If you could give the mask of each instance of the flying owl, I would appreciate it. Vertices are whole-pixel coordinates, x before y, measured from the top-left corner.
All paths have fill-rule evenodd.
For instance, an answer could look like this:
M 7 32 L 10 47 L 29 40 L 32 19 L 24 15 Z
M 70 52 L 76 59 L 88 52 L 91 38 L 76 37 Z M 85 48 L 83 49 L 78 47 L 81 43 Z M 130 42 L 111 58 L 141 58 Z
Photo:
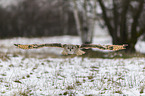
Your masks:
M 83 49 L 96 48 L 104 50 L 114 50 L 114 51 L 126 49 L 125 46 L 126 48 L 127 44 L 119 45 L 102 45 L 88 44 L 79 45 L 67 44 L 56 43 L 53 43 L 49 44 L 33 44 L 29 45 L 15 44 L 13 44 L 19 48 L 24 49 L 35 49 L 45 47 L 53 47 L 64 48 L 63 52 L 61 53 L 64 55 L 73 54 L 80 55 L 85 54 L 85 52 L 79 49 Z

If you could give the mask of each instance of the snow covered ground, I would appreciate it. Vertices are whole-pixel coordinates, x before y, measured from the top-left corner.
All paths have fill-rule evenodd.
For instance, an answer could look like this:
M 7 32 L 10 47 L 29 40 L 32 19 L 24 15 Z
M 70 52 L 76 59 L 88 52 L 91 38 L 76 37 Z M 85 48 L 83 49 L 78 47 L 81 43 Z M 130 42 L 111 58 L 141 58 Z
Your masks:
M 21 96 L 19 95 L 27 96 L 25 95 L 32 96 L 40 96 L 65 95 L 69 95 L 73 94 L 79 96 L 90 95 L 127 95 L 132 96 L 145 95 L 145 58 L 141 58 L 119 59 L 108 59 L 92 58 L 73 56 L 62 56 L 61 54 L 62 48 L 45 48 L 26 50 L 16 48 L 13 44 L 33 44 L 54 43 L 77 44 L 81 44 L 79 37 L 75 36 L 58 36 L 54 37 L 30 38 L 18 38 L 6 39 L 0 40 L 0 96 Z M 111 37 L 103 30 L 96 26 L 96 31 L 94 37 L 93 44 L 111 44 Z M 139 41 L 136 45 L 136 49 L 140 52 L 145 52 L 144 45 L 145 45 L 143 41 Z M 98 50 L 97 48 L 93 50 Z
M 38 43 L 36 44 L 49 43 L 55 43 L 53 42 L 72 44 L 81 44 L 79 37 L 73 36 L 59 36 L 57 37 L 31 38 L 18 38 L 6 39 L 0 40 L 0 96 L 21 96 L 19 95 L 27 96 L 25 95 L 32 96 L 42 96 L 65 95 L 82 96 L 87 95 L 93 96 L 104 95 L 123 95 L 134 96 L 145 95 L 145 89 L 144 91 L 145 81 L 145 58 L 141 58 L 119 59 L 110 59 L 90 58 L 86 58 L 75 56 L 62 56 L 61 54 L 62 48 L 45 48 L 26 50 L 16 48 L 13 44 L 15 43 L 26 44 L 31 44 Z M 99 32 L 95 34 L 95 39 L 94 37 L 93 43 L 98 44 L 111 44 L 111 37 L 107 34 L 101 34 L 100 29 Z M 135 46 L 137 46 L 138 50 L 144 49 L 140 47 L 142 43 L 141 42 Z
M 37 43 L 35 44 L 50 43 L 58 43 L 77 44 L 81 44 L 79 37 L 73 36 L 59 36 L 57 37 L 31 38 L 18 38 L 6 39 L 0 40 L 0 96 L 45 96 L 62 95 L 85 96 L 83 95 L 90 96 L 96 96 L 100 95 L 109 96 L 120 96 L 124 95 L 131 96 L 138 96 L 140 95 L 145 96 L 145 58 L 140 58 L 118 59 L 110 59 L 92 58 L 73 56 L 62 56 L 61 54 L 62 48 L 46 48 L 38 49 L 24 50 L 16 48 L 13 44 L 15 43 L 26 44 L 32 44 Z M 96 30 L 93 42 L 95 44 L 111 44 L 111 37 L 97 26 L 95 30 Z M 20 0 L 0 0 L 0 6 L 6 7 L 11 4 L 16 5 L 17 3 L 13 1 L 22 1 Z M 140 52 L 145 53 L 145 42 L 141 41 L 136 44 L 136 50 Z M 98 50 L 97 48 L 93 50 Z
M 145 81 L 145 62 L 144 58 L 121 59 L 102 59 L 94 58 L 96 59 L 86 58 L 75 57 L 73 58 L 64 58 L 66 59 L 58 58 L 49 58 L 49 57 L 45 59 L 31 58 L 27 58 L 20 56 L 16 57 L 12 56 L 9 56 L 10 60 L 4 61 L 0 60 L 0 68 L 1 66 L 0 75 L 0 86 L 1 84 L 0 90 L 0 94 L 4 96 L 10 96 L 14 95 L 18 96 L 23 94 L 27 94 L 35 96 L 58 95 L 73 94 L 78 96 L 91 95 L 117 95 L 121 94 L 133 96 L 138 96 L 144 87 Z M 145 93 L 142 93 L 142 95 L 145 95 Z

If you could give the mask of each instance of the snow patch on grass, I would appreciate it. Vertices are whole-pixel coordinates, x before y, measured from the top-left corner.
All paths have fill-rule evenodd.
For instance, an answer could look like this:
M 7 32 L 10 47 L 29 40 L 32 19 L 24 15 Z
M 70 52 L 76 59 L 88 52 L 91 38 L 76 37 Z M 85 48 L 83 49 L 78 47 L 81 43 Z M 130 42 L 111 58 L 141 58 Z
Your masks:
M 6 39 L 0 40 L 0 87 L 0 95 L 6 96 L 27 95 L 39 96 L 52 95 L 71 95 L 71 94 L 80 96 L 89 95 L 131 95 L 129 96 L 136 95 L 134 96 L 141 95 L 145 95 L 145 90 L 144 92 L 145 86 L 145 58 L 141 58 L 119 59 L 110 59 L 88 58 L 69 56 L 62 56 L 61 54 L 62 48 L 45 48 L 26 50 L 17 48 L 12 44 L 33 44 L 54 43 L 77 44 L 81 44 L 79 37 L 75 36 L 56 36 L 58 37 L 53 37 L 31 38 L 18 38 Z M 111 44 L 111 40 L 110 36 L 105 37 L 101 36 L 95 36 L 93 43 L 96 44 Z M 54 54 L 62 58 L 53 58 L 52 54 Z M 29 57 L 30 54 L 36 57 Z M 96 50 L 98 49 L 93 49 Z
M 144 61 L 145 62 L 144 58 L 121 59 L 99 59 L 83 58 L 79 57 L 69 58 L 61 59 L 63 58 L 49 58 L 43 59 L 27 58 L 20 56 L 18 57 L 10 57 L 10 60 L 6 61 L 0 61 L 1 70 L 0 71 L 0 86 L 1 84 L 0 93 L 1 95 L 5 95 L 10 96 L 15 94 L 19 94 L 19 95 L 23 94 L 39 96 L 42 95 L 66 95 L 64 94 L 85 95 L 94 94 L 98 95 L 102 94 L 103 95 L 113 94 L 136 95 L 140 95 L 140 91 L 145 82 L 144 83 L 145 78 L 144 73 L 145 75 L 144 66 L 145 68 Z

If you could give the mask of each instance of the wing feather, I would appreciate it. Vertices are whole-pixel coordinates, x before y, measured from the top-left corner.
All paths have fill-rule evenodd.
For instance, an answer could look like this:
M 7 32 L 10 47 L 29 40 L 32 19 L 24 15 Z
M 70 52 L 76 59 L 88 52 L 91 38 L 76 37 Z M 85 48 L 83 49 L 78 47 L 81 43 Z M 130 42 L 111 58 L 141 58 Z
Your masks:
M 124 47 L 129 46 L 127 44 L 119 45 L 100 45 L 88 44 L 84 44 L 83 46 L 82 44 L 80 48 L 88 49 L 89 48 L 97 48 L 103 50 L 120 50 L 127 49 Z
M 45 44 L 45 47 L 57 47 L 62 48 L 64 46 L 60 43 L 51 43 L 49 44 Z
M 45 47 L 61 47 L 63 46 L 59 43 L 53 43 L 49 44 L 33 44 L 27 45 L 17 44 L 13 44 L 19 48 L 24 49 L 35 49 Z

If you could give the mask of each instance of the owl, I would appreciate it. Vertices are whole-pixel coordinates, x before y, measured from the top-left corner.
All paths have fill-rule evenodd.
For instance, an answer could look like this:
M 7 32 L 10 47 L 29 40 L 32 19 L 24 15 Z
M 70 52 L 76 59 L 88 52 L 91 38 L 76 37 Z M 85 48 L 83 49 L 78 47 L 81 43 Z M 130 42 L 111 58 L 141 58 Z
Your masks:
M 80 49 L 82 49 L 97 48 L 103 50 L 114 50 L 114 51 L 126 49 L 125 46 L 126 48 L 127 44 L 119 45 L 102 45 L 98 44 L 100 45 L 94 44 L 85 44 L 79 45 L 67 44 L 55 43 L 52 43 L 48 44 L 33 44 L 27 45 L 17 44 L 13 44 L 19 48 L 24 49 L 35 49 L 45 47 L 54 47 L 63 48 L 64 49 L 62 53 L 64 55 L 72 54 L 81 55 L 85 54 L 85 52 Z

